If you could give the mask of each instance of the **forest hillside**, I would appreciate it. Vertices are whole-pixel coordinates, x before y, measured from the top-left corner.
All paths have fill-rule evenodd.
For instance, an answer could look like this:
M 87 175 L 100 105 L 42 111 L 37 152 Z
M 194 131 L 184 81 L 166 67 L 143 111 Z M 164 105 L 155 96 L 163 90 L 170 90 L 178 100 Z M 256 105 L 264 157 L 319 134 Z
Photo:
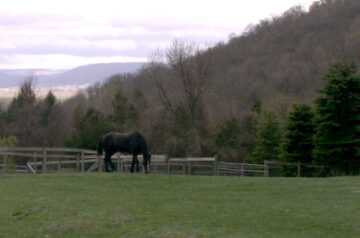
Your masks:
M 285 129 L 285 124 L 294 103 L 307 103 L 311 105 L 319 95 L 316 90 L 325 86 L 323 78 L 333 63 L 342 62 L 360 62 L 360 0 L 321 0 L 313 4 L 308 11 L 297 5 L 279 16 L 262 20 L 258 25 L 249 26 L 241 35 L 233 35 L 227 43 L 220 43 L 204 50 L 192 43 L 184 40 L 175 40 L 165 51 L 155 50 L 149 58 L 149 64 L 136 73 L 115 75 L 102 84 L 96 84 L 64 102 L 55 101 L 49 92 L 48 98 L 34 100 L 33 110 L 40 110 L 40 119 L 31 114 L 23 125 L 18 121 L 30 110 L 19 112 L 20 102 L 14 101 L 7 110 L 3 109 L 4 120 L 8 122 L 2 127 L 0 132 L 7 136 L 16 136 L 20 145 L 35 145 L 44 144 L 94 148 L 100 134 L 110 130 L 125 131 L 137 130 L 145 134 L 149 141 L 153 153 L 166 153 L 173 156 L 206 155 L 219 154 L 223 160 L 238 161 L 251 160 L 255 148 L 258 141 L 258 124 L 273 114 L 278 124 L 280 136 Z

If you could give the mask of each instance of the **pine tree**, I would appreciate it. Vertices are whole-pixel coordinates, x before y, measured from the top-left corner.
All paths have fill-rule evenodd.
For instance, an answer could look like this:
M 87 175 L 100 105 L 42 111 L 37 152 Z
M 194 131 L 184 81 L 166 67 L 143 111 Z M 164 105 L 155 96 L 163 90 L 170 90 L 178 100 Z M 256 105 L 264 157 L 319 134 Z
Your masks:
M 84 116 L 79 121 L 75 126 L 76 131 L 74 133 L 71 139 L 65 143 L 67 146 L 81 148 L 96 149 L 98 140 L 100 136 L 110 131 L 111 129 L 106 120 L 103 114 L 95 109 L 90 107 L 86 112 Z
M 19 92 L 16 96 L 11 102 L 7 111 L 7 121 L 8 123 L 13 122 L 15 122 L 19 120 L 23 120 L 25 118 L 29 119 L 28 115 L 21 115 L 33 112 L 36 100 L 35 91 L 35 81 L 33 77 L 28 77 L 23 83 L 20 88 Z
M 138 119 L 138 113 L 136 109 L 133 104 L 128 101 L 128 99 L 123 92 L 122 88 L 119 88 L 112 102 L 113 109 L 113 113 L 111 116 L 111 118 L 115 126 L 118 131 L 123 131 L 131 129 L 134 129 Z
M 239 141 L 239 137 L 241 132 L 240 124 L 236 118 L 232 118 L 232 119 L 226 121 L 222 123 L 219 127 L 215 137 L 215 141 L 216 145 L 220 148 L 234 148 L 238 145 Z
M 336 169 L 347 174 L 354 174 L 360 172 L 360 76 L 356 74 L 358 68 L 353 64 L 346 64 L 336 64 L 331 67 L 328 73 L 324 78 L 326 85 L 324 88 L 318 91 L 321 95 L 315 102 L 317 106 L 317 127 L 315 155 L 318 162 Z
M 281 158 L 285 160 L 294 162 L 311 163 L 313 159 L 314 139 L 315 130 L 314 113 L 312 109 L 309 105 L 303 104 L 293 105 L 293 111 L 289 112 L 289 117 L 287 121 L 285 133 L 285 137 L 284 142 L 282 146 L 282 153 Z
M 280 143 L 281 135 L 279 127 L 279 123 L 276 116 L 273 112 L 267 112 L 265 111 L 263 115 L 264 116 L 263 120 L 259 122 L 257 130 L 257 135 L 256 146 L 253 152 L 252 156 L 257 163 L 262 163 L 266 160 L 277 160 L 279 155 L 280 149 Z
M 56 104 L 56 98 L 52 91 L 50 90 L 47 95 L 43 101 L 41 116 L 40 122 L 43 126 L 47 126 L 49 124 L 49 120 L 53 109 Z
M 29 77 L 22 84 L 18 93 L 12 100 L 6 112 L 6 134 L 16 136 L 19 140 L 18 146 L 34 146 L 38 144 L 39 140 L 38 126 L 39 118 L 38 104 L 36 99 L 35 90 L 35 82 L 33 77 Z

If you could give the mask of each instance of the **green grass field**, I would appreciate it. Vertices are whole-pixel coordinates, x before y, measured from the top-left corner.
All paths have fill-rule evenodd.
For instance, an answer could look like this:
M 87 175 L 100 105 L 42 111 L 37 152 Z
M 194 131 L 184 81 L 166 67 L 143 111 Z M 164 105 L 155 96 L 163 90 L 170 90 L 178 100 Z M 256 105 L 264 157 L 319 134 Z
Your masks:
M 157 237 L 166 238 L 189 237 L 336 237 L 360 237 L 360 177 L 320 178 L 257 178 L 235 177 L 179 176 L 131 174 L 79 173 L 73 174 L 26 175 L 0 175 L 0 237 Z

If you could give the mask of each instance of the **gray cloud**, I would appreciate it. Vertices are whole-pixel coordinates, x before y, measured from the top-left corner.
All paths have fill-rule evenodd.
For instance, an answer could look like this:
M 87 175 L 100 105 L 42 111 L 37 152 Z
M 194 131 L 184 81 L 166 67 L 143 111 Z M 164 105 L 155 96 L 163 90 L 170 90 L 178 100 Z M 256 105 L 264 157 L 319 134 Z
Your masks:
M 118 16 L 106 18 L 100 20 L 78 16 L 53 15 L 36 13 L 12 14 L 5 12 L 0 12 L 0 68 L 14 68 L 17 64 L 21 67 L 57 67 L 62 68 L 71 66 L 70 61 L 74 60 L 73 66 L 85 62 L 93 63 L 97 60 L 105 60 L 109 62 L 113 60 L 138 61 L 146 59 L 151 52 L 158 48 L 165 48 L 176 38 L 185 39 L 199 43 L 214 44 L 224 39 L 231 32 L 229 28 L 216 26 L 203 20 L 184 21 L 162 17 L 151 19 L 145 17 L 141 18 L 129 18 Z M 51 63 L 55 58 L 59 60 L 59 64 Z
M 99 57 L 116 56 L 139 57 L 146 58 L 152 50 L 158 47 L 163 47 L 176 38 L 184 38 L 200 42 L 208 42 L 213 43 L 219 41 L 224 31 L 215 30 L 210 26 L 199 23 L 193 24 L 178 22 L 168 22 L 158 19 L 151 22 L 146 20 L 130 20 L 128 21 L 112 19 L 106 22 L 102 22 L 94 24 L 85 19 L 72 17 L 51 16 L 44 14 L 24 14 L 20 15 L 2 14 L 0 17 L 0 28 L 2 31 L 0 38 L 0 56 L 5 55 L 9 58 L 13 55 L 41 55 L 58 54 L 85 57 Z M 6 62 L 3 58 L 2 64 Z

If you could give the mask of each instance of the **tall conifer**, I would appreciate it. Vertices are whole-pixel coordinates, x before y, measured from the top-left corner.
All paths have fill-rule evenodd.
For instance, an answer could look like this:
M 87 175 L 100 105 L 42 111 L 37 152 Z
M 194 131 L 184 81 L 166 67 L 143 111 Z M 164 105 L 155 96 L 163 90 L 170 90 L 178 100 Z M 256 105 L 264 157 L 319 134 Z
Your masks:
M 349 174 L 359 173 L 360 169 L 360 77 L 357 73 L 357 68 L 354 64 L 343 63 L 345 64 L 336 64 L 331 67 L 328 73 L 324 78 L 326 85 L 323 89 L 319 90 L 320 96 L 315 102 L 317 106 L 317 129 L 315 155 L 318 162 L 335 168 L 339 171 Z

